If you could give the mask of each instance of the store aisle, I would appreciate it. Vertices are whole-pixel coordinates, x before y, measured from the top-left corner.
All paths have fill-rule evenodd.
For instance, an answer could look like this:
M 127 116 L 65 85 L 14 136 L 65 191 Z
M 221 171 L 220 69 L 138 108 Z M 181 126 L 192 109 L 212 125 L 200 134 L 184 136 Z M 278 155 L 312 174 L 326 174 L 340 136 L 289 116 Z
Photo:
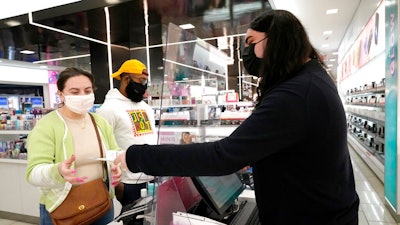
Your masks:
M 382 183 L 362 160 L 357 153 L 353 151 L 350 146 L 350 151 L 353 163 L 354 170 L 355 176 L 356 188 L 360 198 L 359 221 L 359 225 L 400 225 L 400 223 L 396 223 L 394 219 L 386 208 L 384 204 L 384 192 Z M 0 217 L 0 225 L 32 225 L 30 224 L 11 220 L 1 219 Z M 121 224 L 119 223 L 113 223 L 116 224 Z

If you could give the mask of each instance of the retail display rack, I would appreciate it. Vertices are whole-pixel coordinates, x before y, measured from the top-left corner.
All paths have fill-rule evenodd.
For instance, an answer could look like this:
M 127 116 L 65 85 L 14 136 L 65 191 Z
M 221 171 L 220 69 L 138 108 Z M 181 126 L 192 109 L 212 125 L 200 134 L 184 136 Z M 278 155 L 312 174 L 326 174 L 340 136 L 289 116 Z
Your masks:
M 178 143 L 178 141 L 183 132 L 188 132 L 192 134 L 195 142 L 206 142 L 220 139 L 229 135 L 240 124 L 249 116 L 254 106 L 252 102 L 235 102 L 237 103 L 205 104 L 201 103 L 195 104 L 168 105 L 162 106 L 152 106 L 155 111 L 156 122 L 159 126 L 160 132 L 160 143 Z M 173 135 L 174 137 L 165 138 L 166 135 Z M 172 142 L 165 142 L 165 140 L 169 140 Z
M 347 119 L 348 135 L 348 140 L 355 150 L 366 156 L 365 159 L 367 163 L 381 179 L 383 179 L 385 156 L 385 80 L 384 78 L 379 82 L 372 82 L 363 86 L 357 87 L 347 90 L 345 98 L 345 106 Z

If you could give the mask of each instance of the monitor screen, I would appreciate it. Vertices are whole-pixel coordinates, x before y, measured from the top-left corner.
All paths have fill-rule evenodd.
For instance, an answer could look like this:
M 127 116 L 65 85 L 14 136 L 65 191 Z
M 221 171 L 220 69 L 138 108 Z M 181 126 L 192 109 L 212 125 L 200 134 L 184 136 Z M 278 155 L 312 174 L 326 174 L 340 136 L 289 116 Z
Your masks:
M 32 104 L 32 107 L 43 107 L 43 98 L 41 97 L 30 97 L 30 100 Z
M 43 108 L 43 97 L 39 96 L 20 96 L 19 100 L 21 105 L 22 110 L 29 110 L 32 108 Z
M 203 200 L 213 211 L 219 215 L 225 214 L 228 208 L 232 205 L 246 187 L 241 181 L 237 174 L 233 172 L 233 174 L 222 176 L 206 176 L 192 177 L 193 184 L 195 185 L 198 191 L 201 195 Z
M 7 109 L 7 111 L 9 107 L 8 106 L 8 98 L 6 97 L 0 97 L 0 109 Z
M 188 212 L 194 207 L 201 201 L 201 197 L 196 188 L 193 184 L 190 178 L 186 177 L 172 177 L 160 184 L 157 189 L 157 225 L 170 225 L 172 220 L 173 213 L 178 212 Z

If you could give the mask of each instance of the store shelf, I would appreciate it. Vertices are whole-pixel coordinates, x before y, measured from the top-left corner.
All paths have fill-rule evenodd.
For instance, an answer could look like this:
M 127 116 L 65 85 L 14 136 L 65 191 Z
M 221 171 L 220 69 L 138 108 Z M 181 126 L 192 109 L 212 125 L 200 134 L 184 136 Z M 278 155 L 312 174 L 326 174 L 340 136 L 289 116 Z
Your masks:
M 221 106 L 229 106 L 248 107 L 252 107 L 254 106 L 254 102 L 228 102 L 224 103 L 211 103 L 187 104 L 175 104 L 163 105 L 155 104 L 150 106 L 154 109 L 158 109 L 163 108 L 161 109 L 170 108 L 192 108 L 197 107 L 200 105 L 216 107 Z
M 370 88 L 363 90 L 350 93 L 349 92 L 346 96 L 346 108 L 353 108 L 357 110 L 375 111 L 379 111 L 380 112 L 385 111 L 385 86 L 378 86 L 380 87 Z
M 355 96 L 366 95 L 378 93 L 384 93 L 385 91 L 385 86 L 378 86 L 380 87 L 365 89 L 367 90 L 358 91 L 351 93 L 347 94 L 347 97 Z
M 0 130 L 0 135 L 22 135 L 29 134 L 30 130 Z
M 379 103 L 363 103 L 359 102 L 361 103 L 351 103 L 349 104 L 348 102 L 347 106 L 356 106 L 372 108 L 379 108 L 381 112 L 382 111 L 386 110 L 385 109 L 385 104 Z
M 238 126 L 232 125 L 222 125 L 218 126 L 202 126 L 198 127 L 188 126 L 163 126 L 159 127 L 159 130 L 165 132 L 180 132 L 184 131 L 191 132 L 198 132 L 203 134 L 207 136 L 216 136 L 220 137 L 223 136 L 225 137 L 230 135 L 237 127 Z
M 351 134 L 348 134 L 348 142 L 350 147 L 354 149 L 371 169 L 377 176 L 381 181 L 382 182 L 384 182 L 384 163 L 381 161 L 384 160 L 384 156 L 381 154 L 376 154 L 372 153 L 361 143 Z
M 0 163 L 5 163 L 20 164 L 26 164 L 27 162 L 27 160 L 23 159 L 14 159 L 4 158 L 0 158 Z
M 347 107 L 346 114 L 347 112 L 347 121 L 349 129 L 348 136 L 348 143 L 363 159 L 366 163 L 376 174 L 383 183 L 384 175 L 385 156 L 384 154 L 385 150 L 385 141 L 384 137 L 385 133 L 385 113 L 381 111 L 371 110 L 367 110 L 359 108 Z
M 354 139 L 358 141 L 360 145 L 368 151 L 373 155 L 376 156 L 380 156 L 376 158 L 383 164 L 384 164 L 384 153 L 382 152 L 380 152 L 372 147 L 373 146 L 369 146 L 368 143 L 365 142 L 365 140 L 361 140 L 363 139 L 361 136 L 361 139 L 356 134 L 352 133 L 350 133 L 354 138 Z
M 193 108 L 199 106 L 196 104 L 176 104 L 174 105 L 152 105 L 150 106 L 154 109 L 158 109 L 162 108 L 160 109 L 173 108 Z
M 191 126 L 161 126 L 158 128 L 159 134 L 159 142 L 162 144 L 178 144 L 180 139 L 183 132 L 188 132 L 195 136 L 194 142 L 200 143 L 203 142 L 209 142 L 219 140 L 228 136 L 237 128 L 237 126 L 231 125 L 220 125 L 218 126 L 199 126 L 195 127 Z
M 377 121 L 377 123 L 382 123 L 384 126 L 385 120 L 385 113 L 384 111 L 376 110 L 376 108 L 372 107 L 369 109 L 351 106 L 346 105 L 346 111 L 355 115 Z

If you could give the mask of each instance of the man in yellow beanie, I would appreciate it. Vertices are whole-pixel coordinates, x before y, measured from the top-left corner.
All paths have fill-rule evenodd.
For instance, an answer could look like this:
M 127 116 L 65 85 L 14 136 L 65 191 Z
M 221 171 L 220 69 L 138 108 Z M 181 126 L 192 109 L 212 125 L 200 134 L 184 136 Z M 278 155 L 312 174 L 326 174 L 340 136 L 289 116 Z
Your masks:
M 105 118 L 113 128 L 117 143 L 124 151 L 133 144 L 157 144 L 157 135 L 155 126 L 154 111 L 147 103 L 142 100 L 147 88 L 148 75 L 146 66 L 140 60 L 132 59 L 124 62 L 117 72 L 113 73 L 112 77 L 121 81 L 119 89 L 114 88 L 108 92 L 102 105 L 96 112 Z M 126 170 L 122 179 L 123 185 L 116 187 L 117 198 L 121 203 L 123 207 L 133 202 L 140 197 L 140 190 L 146 187 L 147 182 L 154 178 L 143 173 L 132 173 Z M 129 222 L 124 221 L 124 224 L 129 224 Z M 117 194 L 122 193 L 122 196 Z

